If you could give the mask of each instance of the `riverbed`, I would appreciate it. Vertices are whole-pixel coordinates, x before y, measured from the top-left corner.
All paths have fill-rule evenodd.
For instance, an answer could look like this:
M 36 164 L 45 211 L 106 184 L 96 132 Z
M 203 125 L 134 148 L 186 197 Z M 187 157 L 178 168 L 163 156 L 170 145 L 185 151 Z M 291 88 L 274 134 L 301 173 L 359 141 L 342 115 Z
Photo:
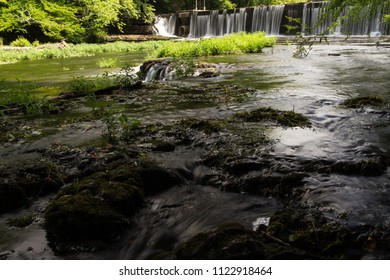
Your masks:
M 351 97 L 364 96 L 378 96 L 389 102 L 390 97 L 389 62 L 390 48 L 378 46 L 334 44 L 330 45 L 315 45 L 306 59 L 293 59 L 294 46 L 279 45 L 258 54 L 212 57 L 201 61 L 215 64 L 220 75 L 212 78 L 190 77 L 177 81 L 154 82 L 157 88 L 160 82 L 172 90 L 166 90 L 168 98 L 138 94 L 118 107 L 120 112 L 139 120 L 144 124 L 162 123 L 167 124 L 185 118 L 210 119 L 226 119 L 237 113 L 251 111 L 259 107 L 267 107 L 299 113 L 308 118 L 312 125 L 307 128 L 296 127 L 288 128 L 274 125 L 258 128 L 268 137 L 274 141 L 266 147 L 268 155 L 292 165 L 323 162 L 335 166 L 339 163 L 351 165 L 378 160 L 387 162 L 390 155 L 390 114 L 388 105 L 380 108 L 368 107 L 353 109 L 340 105 L 343 101 Z M 193 175 L 184 185 L 172 188 L 146 198 L 144 207 L 133 218 L 131 227 L 110 247 L 102 251 L 69 254 L 65 258 L 88 259 L 141 259 L 150 258 L 164 250 L 173 250 L 176 245 L 220 224 L 230 222 L 240 222 L 248 229 L 252 229 L 259 221 L 266 221 L 277 211 L 286 207 L 285 202 L 276 196 L 229 192 L 200 182 L 211 172 L 212 167 L 200 164 L 200 155 L 205 151 L 195 145 L 155 156 L 162 165 L 174 169 L 188 169 Z M 354 172 L 312 172 L 304 180 L 300 189 L 299 202 L 319 210 L 328 218 L 337 220 L 350 227 L 365 225 L 389 224 L 390 202 L 390 170 L 386 165 L 384 171 L 374 175 Z M 7 259 L 49 259 L 64 258 L 53 253 L 47 243 L 42 225 L 42 213 L 52 195 L 37 200 L 28 208 L 4 214 L 0 217 L 0 257 Z M 0 147 L 2 162 L 33 157 L 36 151 L 52 145 L 67 145 L 74 147 L 91 146 L 100 138 L 105 124 L 96 120 L 79 124 L 57 127 L 48 135 L 43 133 L 32 139 L 4 145 Z M 47 68 L 50 75 L 37 72 L 37 77 L 26 73 L 37 68 L 43 68 L 44 62 L 29 62 L 22 65 L 26 74 L 20 74 L 20 64 L 6 67 L 15 67 L 14 72 L 6 72 L 9 77 L 39 81 L 52 87 L 53 79 L 60 84 L 71 75 L 95 75 L 103 72 L 91 70 L 99 58 L 71 59 L 64 64 L 57 61 L 50 62 L 58 68 Z M 245 95 L 239 101 L 228 94 L 222 99 L 211 99 L 207 95 L 202 99 L 186 99 L 182 88 L 202 89 L 206 84 L 209 90 L 237 85 L 236 91 Z M 37 213 L 37 217 L 29 226 L 20 229 L 7 225 L 8 219 Z M 142 62 L 142 57 L 119 57 L 121 61 Z M 388 253 L 379 252 L 375 257 L 381 258 Z M 48 118 L 37 116 L 37 120 Z M 78 70 L 69 74 L 73 68 Z M 53 119 L 62 117 L 54 115 Z

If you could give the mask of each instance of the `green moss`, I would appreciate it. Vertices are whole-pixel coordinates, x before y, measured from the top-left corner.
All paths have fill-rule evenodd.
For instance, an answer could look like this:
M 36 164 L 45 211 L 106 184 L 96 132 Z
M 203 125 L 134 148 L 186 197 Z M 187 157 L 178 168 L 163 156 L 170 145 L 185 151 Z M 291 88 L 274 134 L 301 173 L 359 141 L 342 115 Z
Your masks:
M 223 127 L 222 123 L 221 121 L 211 120 L 203 120 L 192 118 L 187 118 L 189 119 L 184 119 L 180 121 L 180 125 L 182 125 L 185 127 L 202 131 L 208 134 L 215 133 L 219 132 Z
M 13 227 L 22 228 L 26 227 L 30 225 L 36 220 L 37 216 L 38 215 L 33 214 L 29 215 L 23 216 L 9 220 L 7 222 L 8 225 Z
M 378 107 L 385 106 L 387 103 L 384 98 L 377 96 L 362 96 L 358 97 L 350 98 L 341 103 L 341 105 L 351 108 L 359 108 L 371 106 Z
M 234 116 L 237 118 L 243 119 L 244 121 L 251 122 L 269 121 L 273 121 L 281 125 L 289 127 L 310 127 L 311 125 L 309 119 L 301 114 L 290 111 L 282 111 L 268 107 L 262 107 L 257 109 L 250 112 L 239 113 Z

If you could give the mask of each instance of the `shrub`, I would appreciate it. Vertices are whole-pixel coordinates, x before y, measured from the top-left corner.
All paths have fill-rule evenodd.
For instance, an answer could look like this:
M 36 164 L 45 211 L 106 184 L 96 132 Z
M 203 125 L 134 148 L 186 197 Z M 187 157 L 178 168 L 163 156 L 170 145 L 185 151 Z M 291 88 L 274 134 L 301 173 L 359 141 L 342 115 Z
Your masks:
M 11 43 L 10 45 L 16 47 L 27 47 L 31 46 L 31 44 L 28 40 L 23 37 L 20 37 L 18 38 L 12 42 Z

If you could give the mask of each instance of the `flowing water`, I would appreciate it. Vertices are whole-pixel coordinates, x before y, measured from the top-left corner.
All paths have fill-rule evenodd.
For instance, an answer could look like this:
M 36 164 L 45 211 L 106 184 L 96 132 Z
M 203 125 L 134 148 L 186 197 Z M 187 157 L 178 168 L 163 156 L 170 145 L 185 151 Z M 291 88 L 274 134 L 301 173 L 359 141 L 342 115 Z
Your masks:
M 275 156 L 289 157 L 298 161 L 313 160 L 341 160 L 351 162 L 378 157 L 390 157 L 390 115 L 388 110 L 370 108 L 360 109 L 347 109 L 339 104 L 350 96 L 376 95 L 389 100 L 390 94 L 390 49 L 385 47 L 350 45 L 316 45 L 306 59 L 296 59 L 291 56 L 295 46 L 277 46 L 258 54 L 213 57 L 207 60 L 218 64 L 221 75 L 212 79 L 189 78 L 182 82 L 193 84 L 211 83 L 220 84 L 237 84 L 256 89 L 254 97 L 248 102 L 234 104 L 176 107 L 162 109 L 128 107 L 126 112 L 144 121 L 169 121 L 186 117 L 214 118 L 228 116 L 236 112 L 267 106 L 283 110 L 293 110 L 308 117 L 314 126 L 304 129 L 300 128 L 288 129 L 272 127 L 267 130 L 268 136 L 277 140 L 271 152 Z M 198 151 L 178 149 L 158 160 L 167 166 L 185 168 L 194 174 L 194 179 L 184 186 L 174 188 L 147 198 L 146 205 L 136 216 L 131 230 L 109 250 L 101 253 L 72 256 L 78 258 L 142 259 L 171 248 L 176 241 L 185 239 L 221 223 L 239 221 L 249 228 L 255 226 L 257 221 L 266 219 L 282 206 L 273 198 L 232 193 L 224 193 L 216 189 L 198 184 L 199 180 L 210 171 L 197 163 Z M 317 174 L 306 179 L 302 200 L 310 205 L 316 205 L 330 216 L 347 213 L 349 225 L 390 221 L 390 169 L 379 176 L 340 175 Z M 21 214 L 17 212 L 0 216 L 0 252 L 9 251 L 9 258 L 56 258 L 47 246 L 43 231 L 39 228 L 39 221 L 23 230 L 10 229 L 5 224 L 8 219 Z M 34 207 L 42 207 L 46 200 L 42 198 Z M 94 133 L 92 129 L 86 129 L 82 136 L 87 138 L 87 133 Z

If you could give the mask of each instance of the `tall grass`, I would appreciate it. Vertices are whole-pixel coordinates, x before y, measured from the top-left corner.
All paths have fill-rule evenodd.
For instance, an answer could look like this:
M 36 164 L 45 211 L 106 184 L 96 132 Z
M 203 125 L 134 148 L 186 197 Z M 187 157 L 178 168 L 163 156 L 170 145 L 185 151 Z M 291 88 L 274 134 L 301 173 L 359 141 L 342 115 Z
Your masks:
M 173 58 L 188 57 L 203 57 L 215 55 L 230 54 L 253 53 L 261 52 L 263 48 L 273 46 L 276 42 L 276 37 L 268 37 L 262 32 L 257 32 L 252 34 L 242 33 L 233 34 L 223 37 L 219 37 L 204 39 L 197 41 L 163 42 L 156 50 L 152 52 L 152 58 L 173 57 Z
M 8 50 L 0 49 L 0 64 L 13 63 L 25 60 L 53 59 L 58 58 L 80 57 L 91 56 L 99 53 L 132 52 L 144 50 L 154 50 L 159 47 L 160 41 L 150 41 L 148 42 L 117 42 L 102 44 L 85 44 L 71 45 L 67 48 L 60 48 L 56 45 L 49 45 L 38 48 L 24 49 Z

